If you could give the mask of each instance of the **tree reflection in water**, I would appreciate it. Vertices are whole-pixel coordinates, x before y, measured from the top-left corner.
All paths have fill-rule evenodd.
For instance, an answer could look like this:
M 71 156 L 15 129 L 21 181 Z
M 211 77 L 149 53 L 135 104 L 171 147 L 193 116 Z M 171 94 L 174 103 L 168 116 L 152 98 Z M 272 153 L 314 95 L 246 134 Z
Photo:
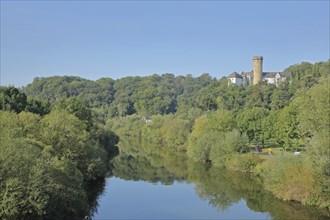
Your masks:
M 291 202 L 285 202 L 277 199 L 262 188 L 262 180 L 254 176 L 245 175 L 205 164 L 196 163 L 192 161 L 188 160 L 184 152 L 179 152 L 175 149 L 145 144 L 141 145 L 137 140 L 122 140 L 119 145 L 120 151 L 119 155 L 112 160 L 112 172 L 114 176 L 127 180 L 140 180 L 153 183 L 159 183 L 167 185 L 172 184 L 176 181 L 181 182 L 186 182 L 195 184 L 195 190 L 197 195 L 202 199 L 207 201 L 212 206 L 223 212 L 231 206 L 239 201 L 244 200 L 248 208 L 256 212 L 268 213 L 272 219 L 329 219 L 328 211 L 304 206 L 299 203 Z M 90 199 L 95 202 L 91 206 L 91 213 L 96 211 L 98 197 L 104 188 L 104 182 L 97 185 L 92 198 Z

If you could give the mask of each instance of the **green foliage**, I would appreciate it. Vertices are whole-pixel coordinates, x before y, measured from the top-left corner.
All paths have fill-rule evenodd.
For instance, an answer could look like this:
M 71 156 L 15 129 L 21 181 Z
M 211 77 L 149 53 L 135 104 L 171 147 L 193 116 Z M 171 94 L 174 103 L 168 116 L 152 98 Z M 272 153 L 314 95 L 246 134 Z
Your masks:
M 41 101 L 27 97 L 25 93 L 22 92 L 18 89 L 14 87 L 4 87 L 0 86 L 0 110 L 15 111 L 13 112 L 19 113 L 23 111 L 26 111 L 41 115 L 44 115 L 50 112 L 50 104 L 46 101 Z
M 195 161 L 206 162 L 210 162 L 210 152 L 212 148 L 216 148 L 220 140 L 221 142 L 221 137 L 218 132 L 213 131 L 209 131 L 211 132 L 201 134 L 197 136 L 197 134 L 193 134 L 196 136 L 190 136 L 189 139 L 189 144 L 187 149 L 187 153 L 189 157 L 193 159 Z
M 42 119 L 40 125 L 40 130 L 39 139 L 47 145 L 53 146 L 54 150 L 60 155 L 76 160 L 82 156 L 81 154 L 85 152 L 86 147 L 86 141 L 90 138 L 86 130 L 84 123 L 73 115 L 70 115 L 64 112 L 57 111 L 53 111 Z
M 49 154 L 46 149 L 42 157 L 37 159 L 36 164 L 31 171 L 31 172 L 34 177 L 31 183 L 31 188 L 36 190 L 36 196 L 46 196 L 48 200 L 43 215 L 48 219 L 82 219 L 87 213 L 87 200 L 83 182 L 83 175 L 76 167 L 75 163 L 67 159 L 63 158 L 60 159 Z M 38 197 L 33 199 L 38 201 Z
M 283 87 L 273 91 L 272 95 L 271 96 L 271 101 L 270 105 L 271 109 L 276 110 L 281 109 L 288 105 L 290 102 L 291 97 L 292 99 L 293 93 L 287 90 L 287 87 Z
M 299 108 L 298 117 L 300 124 L 302 130 L 305 135 L 311 135 L 311 136 L 315 133 L 322 131 L 329 131 L 330 125 L 330 117 L 329 113 L 330 109 L 330 98 L 329 100 L 330 94 L 329 88 L 330 80 L 330 74 L 326 77 L 320 78 L 320 83 L 308 90 L 303 90 L 298 93 L 297 97 L 294 101 Z
M 0 110 L 4 110 L 13 111 L 17 113 L 19 113 L 25 109 L 27 104 L 27 97 L 24 93 L 20 92 L 17 88 L 13 87 L 0 87 Z
M 30 97 L 28 97 L 27 100 L 27 104 L 25 110 L 26 111 L 36 114 L 38 114 L 42 116 L 48 114 L 50 111 L 50 103 L 47 101 L 41 101 L 34 99 L 33 99 Z
M 189 157 L 196 161 L 210 161 L 217 166 L 223 166 L 227 158 L 229 158 L 232 153 L 242 151 L 247 140 L 243 137 L 242 137 L 238 131 L 232 131 L 235 127 L 235 121 L 232 115 L 228 112 L 215 112 L 202 116 L 195 121 L 195 124 L 191 134 L 189 137 L 189 144 L 187 150 Z
M 309 204 L 330 208 L 330 157 L 329 159 L 330 152 L 329 145 L 330 147 L 329 133 L 323 132 L 325 133 L 320 132 L 314 135 L 308 146 L 307 152 L 310 160 L 313 166 L 313 170 L 316 182 L 314 187 L 317 192 L 308 202 Z
M 282 109 L 279 113 L 276 121 L 274 125 L 275 133 L 275 137 L 276 141 L 282 145 L 286 149 L 292 149 L 295 147 L 297 147 L 300 142 L 301 138 L 301 133 L 299 127 L 299 122 L 297 117 L 298 111 L 298 109 L 296 105 L 292 104 Z
M 329 147 L 330 145 L 330 141 L 329 137 L 330 133 L 330 103 L 329 76 L 326 77 L 322 77 L 320 83 L 314 86 L 306 92 L 302 93 L 302 96 L 298 97 L 295 101 L 299 106 L 298 118 L 300 123 L 300 127 L 304 136 L 309 138 L 310 140 L 307 146 L 307 150 L 308 156 L 313 165 L 314 174 L 318 183 L 315 187 L 319 193 L 317 199 L 314 199 L 312 203 L 330 208 L 330 157 L 329 159 L 330 151 Z
M 148 143 L 154 143 L 160 147 L 164 145 L 163 144 L 161 129 L 164 123 L 165 119 L 166 118 L 160 115 L 155 115 L 149 119 L 144 119 L 145 123 L 142 129 L 141 136 L 142 141 Z
M 255 107 L 251 109 L 247 109 L 238 114 L 237 119 L 238 127 L 241 132 L 246 132 L 250 141 L 255 140 L 255 141 L 264 143 L 266 134 L 268 129 L 268 127 L 264 122 L 265 118 L 268 116 L 269 112 L 267 109 L 262 108 L 258 107 Z
M 141 135 L 141 130 L 144 125 L 146 122 L 140 116 L 136 115 L 132 115 L 128 116 L 114 119 L 111 119 L 106 122 L 106 126 L 108 127 L 121 137 L 125 136 L 129 136 L 140 137 Z
M 245 102 L 245 107 L 249 109 L 256 108 L 256 107 L 270 109 L 270 104 L 272 101 L 271 99 L 273 91 L 276 89 L 275 85 L 261 84 L 257 85 L 259 86 L 253 86 L 247 87 L 247 93 L 249 94 L 247 97 L 246 104 Z
M 87 131 L 88 130 L 90 130 L 93 125 L 92 111 L 88 108 L 86 106 L 88 105 L 81 99 L 79 99 L 75 97 L 71 97 L 69 98 L 60 100 L 54 103 L 53 108 L 55 110 L 61 110 L 65 111 L 70 114 L 72 114 L 85 123 Z
M 240 134 L 239 130 L 235 130 L 228 132 L 225 133 L 220 141 L 219 138 L 217 144 L 213 145 L 211 145 L 210 156 L 210 161 L 211 159 L 213 165 L 218 166 L 226 166 L 227 161 L 228 161 L 232 158 L 237 156 L 239 152 L 240 153 L 244 153 L 248 151 L 247 145 L 246 144 L 248 140 L 247 136 L 244 134 Z
M 165 141 L 168 146 L 175 148 L 185 148 L 186 143 L 191 129 L 191 123 L 187 120 L 173 116 L 174 115 L 170 115 L 168 116 L 167 116 L 161 128 L 161 132 L 163 140 Z
M 87 103 L 87 107 L 101 108 L 107 111 L 107 115 L 111 117 L 120 117 L 137 113 L 143 116 L 149 116 L 159 114 L 166 114 L 175 113 L 179 106 L 182 112 L 186 112 L 192 107 L 198 107 L 204 110 L 215 109 L 216 105 L 215 101 L 217 92 L 216 90 L 217 80 L 209 76 L 209 74 L 202 74 L 200 77 L 194 78 L 189 75 L 185 77 L 180 76 L 176 77 L 172 74 L 167 73 L 162 75 L 155 75 L 144 77 L 126 77 L 121 79 L 115 80 L 108 78 L 103 78 L 96 81 L 92 81 L 72 76 L 57 76 L 45 78 L 35 78 L 33 82 L 25 87 L 23 90 L 27 95 L 39 100 L 46 100 L 52 103 L 64 99 L 72 97 L 76 97 L 83 100 Z
M 261 164 L 262 160 L 258 155 L 251 153 L 247 153 L 249 154 L 243 154 L 237 155 L 229 160 L 227 163 L 227 167 L 231 170 L 242 172 L 255 173 L 255 169 Z
M 111 153 L 112 145 L 117 143 L 118 139 L 112 132 L 100 129 L 96 132 L 96 127 L 93 127 L 93 133 L 87 131 L 85 123 L 75 116 L 63 111 L 53 111 L 45 116 L 41 116 L 27 112 L 16 113 L 7 111 L 0 111 L 0 131 L 1 135 L 0 142 L 0 219 L 83 219 L 88 213 L 88 203 L 85 185 L 88 181 L 105 176 L 108 170 L 107 161 Z M 97 133 L 97 138 L 93 136 Z
M 96 81 L 87 80 L 79 77 L 71 76 L 52 76 L 54 77 L 42 78 L 35 78 L 32 83 L 26 86 L 23 90 L 27 95 L 32 97 L 35 99 L 48 101 L 52 103 L 58 100 L 65 99 L 71 97 L 78 97 L 86 101 L 90 107 L 108 107 L 114 98 L 114 81 L 109 78 L 103 78 Z
M 285 69 L 284 71 L 293 73 L 292 74 L 292 89 L 295 90 L 302 88 L 310 88 L 317 83 L 319 77 L 329 76 L 330 72 L 330 60 L 326 61 L 328 62 L 319 62 L 314 64 L 306 62 L 303 62 L 299 64 L 293 65 Z
M 52 152 L 51 147 L 45 147 L 31 144 L 20 138 L 11 138 L 2 136 L 0 147 L 0 179 L 0 196 L 1 200 L 0 207 L 0 217 L 6 219 L 41 219 L 43 215 L 49 219 L 67 218 L 78 219 L 83 217 L 86 211 L 85 209 L 86 205 L 85 192 L 83 187 L 82 174 L 77 169 L 74 163 L 63 158 L 59 160 Z
M 174 85 L 175 78 L 173 74 L 166 74 L 159 76 L 155 74 L 155 75 L 148 77 L 144 78 L 139 84 L 139 90 L 131 97 L 134 101 L 134 106 L 137 111 L 142 115 L 147 116 L 159 114 L 163 114 L 174 113 L 176 110 L 175 91 L 176 93 L 175 83 Z
M 275 157 L 271 160 L 269 160 L 265 166 L 266 168 L 263 173 L 265 185 L 265 188 L 270 191 L 276 196 L 281 198 L 285 200 L 293 200 L 300 201 L 306 203 L 315 195 L 315 178 L 314 174 L 313 169 L 310 162 L 304 158 L 296 157 L 292 155 L 288 155 L 290 156 Z

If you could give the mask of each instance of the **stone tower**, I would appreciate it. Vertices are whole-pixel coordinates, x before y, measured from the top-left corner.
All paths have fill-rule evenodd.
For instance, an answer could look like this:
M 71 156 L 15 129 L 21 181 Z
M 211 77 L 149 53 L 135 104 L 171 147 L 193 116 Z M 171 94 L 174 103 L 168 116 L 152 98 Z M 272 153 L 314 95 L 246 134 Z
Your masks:
M 263 57 L 261 56 L 254 56 L 253 59 L 253 85 L 255 85 L 261 82 L 262 82 L 262 69 Z

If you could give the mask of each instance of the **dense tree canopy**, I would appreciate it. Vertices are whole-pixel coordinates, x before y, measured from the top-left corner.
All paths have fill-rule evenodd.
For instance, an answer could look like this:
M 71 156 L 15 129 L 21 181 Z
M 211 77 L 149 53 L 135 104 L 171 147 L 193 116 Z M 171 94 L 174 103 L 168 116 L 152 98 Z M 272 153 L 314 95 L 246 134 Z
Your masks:
M 76 105 L 72 105 L 60 105 L 60 109 L 58 104 L 51 112 L 43 116 L 22 110 L 18 115 L 16 110 L 10 107 L 0 111 L 0 214 L 0 219 L 83 219 L 89 214 L 88 209 L 87 187 L 89 182 L 98 178 L 105 177 L 108 171 L 108 159 L 114 151 L 114 145 L 118 142 L 118 138 L 110 131 L 97 124 L 90 114 L 83 114 L 87 110 Z M 69 104 L 77 104 L 68 99 Z M 92 122 L 86 125 L 86 120 Z M 19 105 L 11 103 L 14 107 Z M 11 101 L 16 100 L 11 96 Z

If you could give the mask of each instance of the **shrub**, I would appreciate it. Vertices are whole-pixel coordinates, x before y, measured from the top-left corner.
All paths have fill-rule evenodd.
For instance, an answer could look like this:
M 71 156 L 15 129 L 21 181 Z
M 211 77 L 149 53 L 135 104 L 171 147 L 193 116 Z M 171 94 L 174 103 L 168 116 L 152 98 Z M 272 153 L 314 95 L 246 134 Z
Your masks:
M 218 166 L 225 166 L 225 163 L 238 153 L 247 151 L 247 147 L 246 144 L 248 140 L 245 134 L 241 135 L 239 131 L 235 130 L 232 131 L 228 132 L 227 132 L 221 135 L 222 134 L 217 134 L 218 140 L 217 144 L 212 145 L 210 151 L 210 161 L 211 159 L 213 165 Z
M 248 154 L 242 154 L 234 156 L 234 157 L 227 162 L 226 166 L 230 169 L 236 171 L 244 172 L 248 172 L 251 173 L 255 171 L 257 166 L 262 162 L 262 160 L 259 156 L 255 154 L 250 153 Z
M 200 135 L 199 137 L 194 140 L 193 139 L 193 144 L 189 145 L 187 152 L 188 156 L 194 160 L 197 161 L 205 162 L 210 161 L 210 153 L 211 149 L 216 149 L 221 141 L 221 134 L 220 136 L 218 132 L 210 132 L 212 133 Z
M 290 156 L 275 157 L 269 160 L 265 164 L 265 169 L 263 173 L 264 178 L 265 188 L 270 191 L 276 196 L 284 200 L 291 200 L 300 201 L 306 203 L 315 191 L 314 187 L 316 183 L 315 182 L 315 178 L 311 164 L 306 158 L 296 157 L 290 155 Z

